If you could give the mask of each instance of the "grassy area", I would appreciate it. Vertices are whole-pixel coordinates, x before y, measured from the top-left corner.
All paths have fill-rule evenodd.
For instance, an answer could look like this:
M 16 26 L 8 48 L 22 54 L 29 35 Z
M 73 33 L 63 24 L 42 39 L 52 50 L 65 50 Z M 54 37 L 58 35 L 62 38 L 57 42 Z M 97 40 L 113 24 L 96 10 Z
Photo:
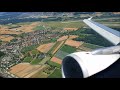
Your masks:
M 46 29 L 42 26 L 37 26 L 32 30 L 44 30 Z
M 48 67 L 44 70 L 42 71 L 48 74 L 49 75 L 56 69 L 52 67 L 51 68 L 48 64 Z
M 35 49 L 36 50 L 32 50 L 31 53 L 31 54 L 35 55 L 39 54 L 39 51 Z
M 31 63 L 29 63 L 35 65 L 40 63 L 41 59 L 36 58 L 35 60 L 31 61 Z
M 57 38 L 53 38 L 49 41 L 52 42 L 56 42 L 57 40 Z
M 43 59 L 42 60 L 39 64 L 44 64 L 52 57 L 48 56 Z
M 91 49 L 103 48 L 103 46 L 100 46 L 88 43 L 84 43 L 83 46 Z
M 61 68 L 61 65 L 56 63 L 49 60 L 48 62 L 47 60 L 47 64 L 53 67 Z
M 63 60 L 64 57 L 70 53 L 67 53 L 63 51 L 59 50 L 55 55 L 55 57 L 56 57 Z
M 30 77 L 31 78 L 47 78 L 48 76 L 48 74 L 43 72 L 39 72 Z
M 29 63 L 34 59 L 31 57 L 25 57 L 23 61 L 24 62 L 29 62 Z
M 25 54 L 25 53 L 34 49 L 38 47 L 40 45 L 33 45 L 25 47 L 20 51 Z
M 45 22 L 43 23 L 45 26 L 57 28 L 80 28 L 84 26 L 85 25 L 82 21 L 70 22 L 68 20 L 67 24 L 66 22 L 57 21 L 53 22 L 55 21 L 51 21 L 49 22 Z
M 93 30 L 91 29 L 83 29 L 79 30 L 82 32 L 79 33 L 79 37 L 74 39 L 74 40 L 79 41 L 84 41 L 84 42 L 93 44 L 107 47 L 110 46 L 112 46 L 112 43 L 111 43 L 100 35 Z M 70 33 L 71 33 L 71 32 L 70 31 Z
M 0 46 L 2 44 L 2 40 L 0 40 Z
M 64 45 L 60 50 L 68 53 L 72 53 L 76 51 L 76 48 L 72 47 L 73 46 Z
M 7 29 L 12 29 L 22 27 L 19 25 L 8 25 L 9 28 Z
M 49 78 L 62 78 L 61 70 L 59 69 L 55 69 L 55 70 L 52 74 L 47 77 Z
M 29 25 L 33 23 L 34 22 L 21 22 L 19 23 L 14 24 L 16 25 Z

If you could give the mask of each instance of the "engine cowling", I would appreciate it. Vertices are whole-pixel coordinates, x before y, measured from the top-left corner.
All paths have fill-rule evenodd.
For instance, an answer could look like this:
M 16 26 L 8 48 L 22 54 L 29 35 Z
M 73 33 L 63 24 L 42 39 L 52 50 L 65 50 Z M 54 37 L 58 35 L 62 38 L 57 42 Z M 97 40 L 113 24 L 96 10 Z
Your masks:
M 102 55 L 95 55 L 91 53 L 93 52 L 75 52 L 77 53 L 73 53 L 69 55 L 68 55 L 63 59 L 62 64 L 62 74 L 63 78 L 86 78 L 91 76 L 107 68 L 115 62 L 120 58 L 120 54 L 116 54 Z

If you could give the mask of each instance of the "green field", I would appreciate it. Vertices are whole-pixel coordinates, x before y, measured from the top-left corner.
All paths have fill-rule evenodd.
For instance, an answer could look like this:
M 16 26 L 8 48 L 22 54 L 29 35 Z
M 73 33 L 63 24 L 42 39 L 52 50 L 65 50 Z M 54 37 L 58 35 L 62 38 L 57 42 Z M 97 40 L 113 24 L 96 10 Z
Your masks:
M 19 25 L 10 25 L 8 29 L 12 29 L 22 27 Z
M 48 76 L 49 75 L 43 72 L 39 72 L 30 77 L 31 78 L 47 78 Z
M 24 62 L 29 62 L 29 63 L 34 59 L 31 57 L 25 57 L 23 61 Z
M 33 29 L 34 30 L 45 30 L 45 27 L 41 26 L 38 26 Z
M 55 21 L 51 21 L 47 22 L 43 22 L 43 26 L 44 25 L 48 27 L 59 28 L 80 28 L 84 26 L 85 24 L 81 21 L 75 21 L 73 22 L 69 21 L 66 23 L 67 22 Z
M 25 54 L 25 53 L 34 49 L 38 47 L 40 45 L 33 45 L 26 47 L 22 48 L 21 52 Z
M 39 64 L 45 64 L 51 57 L 48 56 L 43 59 L 42 60 Z
M 68 53 L 72 53 L 76 51 L 76 48 L 72 47 L 73 46 L 64 45 L 60 50 Z
M 42 71 L 46 73 L 49 75 L 56 69 L 52 67 L 51 68 L 48 64 L 47 67 L 47 68 Z
M 61 68 L 61 65 L 56 63 L 49 60 L 48 62 L 47 60 L 47 64 L 53 67 Z
M 103 48 L 104 47 L 100 46 L 88 43 L 84 43 L 83 46 L 88 48 L 93 49 Z
M 52 42 L 56 42 L 57 40 L 57 38 L 53 38 L 49 41 Z
M 31 63 L 29 64 L 35 65 L 40 63 L 42 61 L 40 59 L 36 58 L 35 60 L 31 61 Z
M 19 22 L 21 23 L 12 24 L 15 25 L 29 25 L 33 23 L 34 22 Z
M 0 40 L 0 46 L 2 44 L 2 40 Z
M 60 58 L 58 59 L 64 60 L 62 59 L 66 57 L 64 56 L 66 56 L 70 53 L 67 53 L 63 51 L 59 50 L 55 55 L 55 57 Z
M 32 55 L 36 55 L 39 54 L 39 51 L 35 49 L 36 50 L 33 50 L 31 51 Z
M 100 35 L 93 30 L 88 28 L 86 29 L 80 29 L 79 32 L 81 33 L 77 34 L 80 36 L 74 39 L 74 40 L 78 41 L 82 41 L 86 43 L 89 43 L 102 46 L 109 47 L 107 46 L 112 46 L 112 43 L 111 43 Z M 73 31 L 72 33 L 74 33 Z M 75 32 L 76 32 L 76 31 L 75 30 Z M 70 31 L 70 33 L 71 33 L 71 32 Z
M 52 74 L 47 77 L 49 78 L 62 78 L 61 70 L 59 69 L 55 69 L 55 70 Z

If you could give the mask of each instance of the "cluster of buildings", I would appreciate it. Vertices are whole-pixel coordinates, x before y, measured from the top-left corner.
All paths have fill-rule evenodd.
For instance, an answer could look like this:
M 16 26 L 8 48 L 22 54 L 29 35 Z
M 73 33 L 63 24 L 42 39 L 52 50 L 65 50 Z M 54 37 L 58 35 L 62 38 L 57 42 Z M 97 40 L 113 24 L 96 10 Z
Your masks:
M 0 51 L 5 53 L 5 56 L 0 58 L 0 68 L 5 70 L 6 73 L 6 70 L 15 65 L 21 62 L 22 62 L 22 58 L 25 56 L 21 53 L 22 48 L 27 47 L 32 45 L 36 45 L 40 44 L 44 41 L 48 39 L 53 38 L 54 35 L 52 33 L 49 37 L 48 35 L 47 37 L 49 30 L 37 30 L 37 31 L 26 33 L 24 33 L 22 37 L 20 36 L 21 37 L 16 37 L 15 39 L 8 43 L 4 43 L 1 45 L 0 46 Z
M 0 67 L 7 69 L 15 64 L 19 63 L 21 61 L 21 57 L 22 58 L 24 57 L 21 52 L 22 48 L 33 45 L 40 44 L 41 41 L 45 39 L 44 34 L 47 32 L 43 31 L 36 31 L 34 32 L 26 33 L 24 37 L 20 38 L 22 37 L 18 37 L 18 39 L 16 36 L 16 40 L 5 44 L 2 44 L 0 47 L 0 51 L 4 52 L 6 54 L 2 59 L 1 57 L 0 63 Z

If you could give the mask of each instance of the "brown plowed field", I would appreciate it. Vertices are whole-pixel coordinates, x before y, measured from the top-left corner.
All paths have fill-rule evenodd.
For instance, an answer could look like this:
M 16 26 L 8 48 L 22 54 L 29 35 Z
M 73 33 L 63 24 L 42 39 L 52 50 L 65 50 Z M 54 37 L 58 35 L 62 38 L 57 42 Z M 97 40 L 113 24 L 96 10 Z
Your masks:
M 49 44 L 44 44 L 39 46 L 37 49 L 37 50 L 41 52 L 46 53 L 52 48 L 55 43 L 47 43 Z
M 16 34 L 17 35 L 22 33 L 20 32 L 18 32 L 7 29 L 0 29 L 0 34 Z
M 77 48 L 84 43 L 82 42 L 80 42 L 72 40 L 68 40 L 64 43 L 67 45 L 72 46 Z
M 12 36 L 7 36 L 1 35 L 0 38 L 0 40 L 9 42 L 13 39 L 15 38 Z
M 35 22 L 29 25 L 21 25 L 21 27 L 16 28 L 18 29 L 12 28 L 14 29 L 8 29 L 10 28 L 6 26 L 2 26 L 0 29 L 0 34 L 20 34 L 24 32 L 27 33 L 28 32 L 32 32 L 33 31 L 33 27 L 34 28 L 38 25 L 40 24 L 37 22 Z M 21 32 L 17 32 L 19 31 L 23 31 Z M 18 31 L 16 31 L 17 29 Z
M 30 71 L 32 72 L 24 77 L 24 78 L 28 78 L 31 77 L 40 71 L 41 71 L 47 66 L 44 65 L 40 67 L 36 70 Z
M 73 39 L 78 37 L 80 36 L 75 35 L 71 35 L 70 34 L 69 39 Z
M 11 68 L 10 69 L 10 73 L 11 73 L 19 77 L 24 78 L 28 78 L 32 76 L 42 70 L 47 66 L 43 65 L 32 65 L 28 63 L 21 63 L 17 65 L 16 65 Z
M 56 63 L 61 64 L 62 62 L 62 60 L 58 58 L 54 57 L 52 57 L 51 61 Z
M 22 27 L 18 28 L 23 32 L 27 33 L 28 32 L 32 32 L 33 31 L 33 27 L 34 28 L 38 25 L 40 24 L 37 22 L 35 22 L 29 25 L 23 25 Z
M 68 36 L 64 36 L 60 37 L 57 41 L 62 41 L 68 39 Z
M 10 72 L 14 74 L 19 72 L 23 70 L 29 66 L 31 65 L 28 63 L 21 63 L 19 64 L 14 66 L 10 68 Z
M 65 31 L 74 31 L 78 29 L 79 28 L 64 28 Z

